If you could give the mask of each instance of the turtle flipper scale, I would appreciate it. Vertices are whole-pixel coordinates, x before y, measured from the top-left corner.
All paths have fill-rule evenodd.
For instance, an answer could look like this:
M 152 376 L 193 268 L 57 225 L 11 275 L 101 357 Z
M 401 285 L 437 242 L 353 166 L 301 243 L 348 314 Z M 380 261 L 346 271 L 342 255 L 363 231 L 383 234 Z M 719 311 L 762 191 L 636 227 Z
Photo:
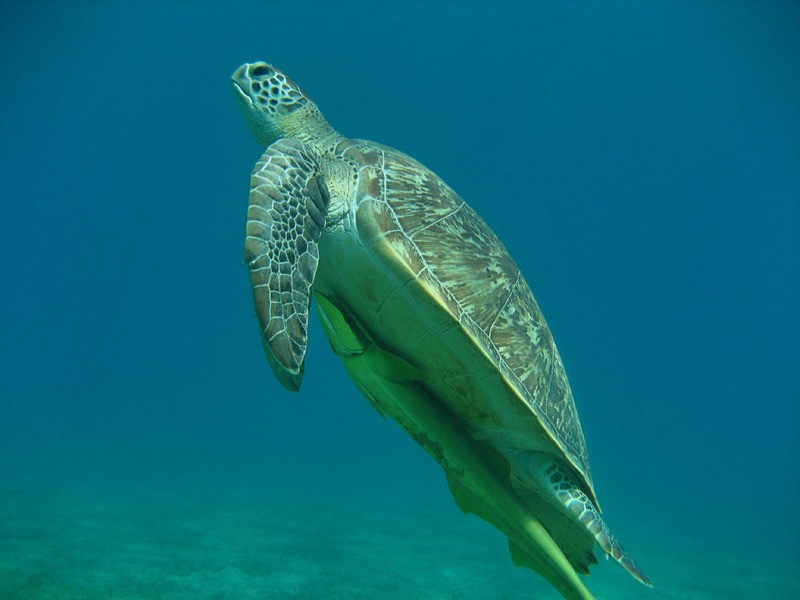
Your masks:
M 313 151 L 298 140 L 279 139 L 268 147 L 255 167 L 251 177 L 244 258 L 249 267 L 255 310 L 259 321 L 263 346 L 271 367 L 277 378 L 288 390 L 298 391 L 302 380 L 307 340 L 310 294 L 319 261 L 318 241 L 325 223 L 330 197 Z

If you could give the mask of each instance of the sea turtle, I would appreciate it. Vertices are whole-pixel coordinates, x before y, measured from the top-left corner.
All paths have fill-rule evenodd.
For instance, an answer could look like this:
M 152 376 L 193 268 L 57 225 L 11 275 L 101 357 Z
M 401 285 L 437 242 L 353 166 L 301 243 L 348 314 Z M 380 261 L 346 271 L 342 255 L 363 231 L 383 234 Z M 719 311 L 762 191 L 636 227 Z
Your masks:
M 314 103 L 292 79 L 270 64 L 257 62 L 241 65 L 232 76 L 234 94 L 257 142 L 266 149 L 252 173 L 247 216 L 245 252 L 264 349 L 275 376 L 289 390 L 298 391 L 303 377 L 311 295 L 327 337 L 358 389 L 380 413 L 394 418 L 443 468 L 457 506 L 488 521 L 508 537 L 513 563 L 534 568 L 568 599 L 592 599 L 576 572 L 588 575 L 596 544 L 646 586 L 651 583 L 618 543 L 599 515 L 584 438 L 562 361 L 534 297 L 507 250 L 479 216 L 442 179 L 408 155 L 374 142 L 345 138 L 330 126 Z

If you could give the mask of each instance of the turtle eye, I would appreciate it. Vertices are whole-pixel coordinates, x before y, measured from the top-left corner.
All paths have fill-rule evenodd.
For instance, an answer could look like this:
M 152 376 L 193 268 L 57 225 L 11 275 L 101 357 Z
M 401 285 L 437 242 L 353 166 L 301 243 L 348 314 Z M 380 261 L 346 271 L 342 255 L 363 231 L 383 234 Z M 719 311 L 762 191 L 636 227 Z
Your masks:
M 260 65 L 250 70 L 250 76 L 262 77 L 268 75 L 270 71 L 265 65 Z

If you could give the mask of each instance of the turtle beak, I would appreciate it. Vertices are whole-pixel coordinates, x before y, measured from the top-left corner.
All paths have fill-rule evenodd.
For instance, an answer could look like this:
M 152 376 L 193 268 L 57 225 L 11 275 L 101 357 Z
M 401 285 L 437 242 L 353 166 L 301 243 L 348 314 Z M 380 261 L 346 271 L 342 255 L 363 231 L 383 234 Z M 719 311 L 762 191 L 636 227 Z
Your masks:
M 232 75 L 231 80 L 235 94 L 240 101 L 248 105 L 252 105 L 253 101 L 248 92 L 249 86 L 248 68 L 250 65 L 246 63 L 239 67 Z

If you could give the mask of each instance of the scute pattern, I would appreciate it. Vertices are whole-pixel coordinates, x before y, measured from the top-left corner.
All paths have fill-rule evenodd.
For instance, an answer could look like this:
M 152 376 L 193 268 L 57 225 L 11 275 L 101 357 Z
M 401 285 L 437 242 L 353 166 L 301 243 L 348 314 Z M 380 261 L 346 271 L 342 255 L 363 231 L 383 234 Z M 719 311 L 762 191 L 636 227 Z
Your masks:
M 456 299 L 466 314 L 481 331 L 488 332 L 493 328 L 500 308 L 510 296 L 519 279 L 519 271 L 501 244 L 488 245 L 482 230 L 485 226 L 470 207 L 462 203 L 458 209 L 409 236 L 420 249 L 427 263 L 433 268 L 435 277 Z M 405 219 L 399 217 L 402 226 Z
M 446 184 L 442 179 L 426 169 L 418 170 L 419 162 L 391 148 L 372 142 L 348 141 L 341 144 L 338 149 L 345 160 L 360 165 L 368 165 L 374 169 L 376 176 L 364 180 L 377 183 L 377 188 L 364 190 L 374 198 L 385 199 L 387 182 L 393 201 L 390 207 L 402 224 L 405 235 L 412 236 L 419 230 L 458 210 L 459 205 L 465 205 Z M 391 172 L 391 181 L 387 180 L 386 174 Z M 386 156 L 390 157 L 390 165 L 386 163 Z M 459 202 L 456 206 L 453 201 L 454 196 Z
M 362 191 L 384 203 L 388 211 L 380 210 L 387 218 L 382 230 L 398 250 L 397 254 L 452 312 L 462 325 L 490 357 L 547 429 L 594 493 L 584 437 L 564 368 L 551 334 L 530 289 L 504 246 L 480 217 L 444 182 L 414 159 L 395 150 L 369 142 L 349 140 L 340 144 L 336 152 L 348 161 L 359 163 L 370 172 L 362 174 Z M 410 247 L 417 255 L 413 260 L 407 259 Z M 398 245 L 398 236 L 405 241 Z
M 517 285 L 512 289 L 509 299 L 497 314 L 496 319 L 488 333 L 497 348 L 521 348 L 527 346 L 549 350 L 533 352 L 533 363 L 528 360 L 529 356 L 522 351 L 505 353 L 503 358 L 525 387 L 531 392 L 539 407 L 555 430 L 563 433 L 565 442 L 576 455 L 581 451 L 585 454 L 584 438 L 562 362 L 549 329 L 528 285 L 518 273 Z M 586 467 L 588 474 L 588 457 L 585 457 Z
M 319 260 L 317 243 L 324 224 L 330 197 L 323 179 L 319 175 L 315 155 L 299 141 L 283 139 L 277 141 L 267 149 L 257 164 L 252 174 L 245 242 L 245 260 L 249 266 L 255 306 L 265 343 L 279 367 L 293 374 L 300 373 L 306 350 L 310 291 Z M 283 373 L 275 372 L 284 383 Z

